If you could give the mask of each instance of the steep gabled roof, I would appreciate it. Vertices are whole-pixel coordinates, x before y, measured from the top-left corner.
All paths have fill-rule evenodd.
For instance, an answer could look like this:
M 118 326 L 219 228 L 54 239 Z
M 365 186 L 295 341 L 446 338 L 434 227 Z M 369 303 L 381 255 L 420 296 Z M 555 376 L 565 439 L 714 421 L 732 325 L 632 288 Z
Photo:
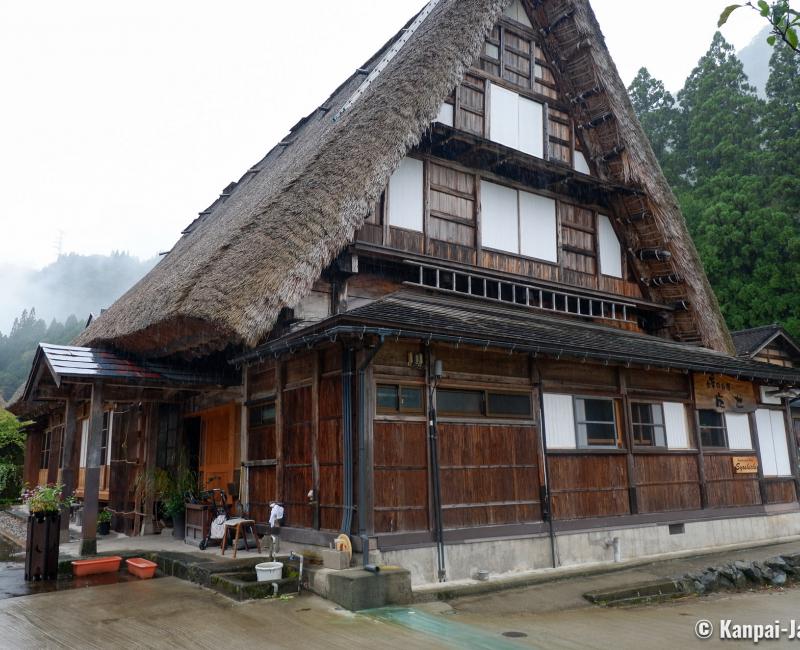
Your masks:
M 768 345 L 777 339 L 781 339 L 800 356 L 800 346 L 778 323 L 754 328 L 732 332 L 731 335 L 733 339 L 737 356 L 744 357 L 752 357 L 756 355 Z
M 192 224 L 168 255 L 144 278 L 98 318 L 77 338 L 78 345 L 109 345 L 150 356 L 189 353 L 198 355 L 239 342 L 253 347 L 267 336 L 283 308 L 295 306 L 308 292 L 320 273 L 352 239 L 405 153 L 420 141 L 444 98 L 460 82 L 509 0 L 433 0 L 425 9 L 432 9 L 404 46 L 340 118 L 333 119 L 404 31 L 382 49 L 361 71 L 346 81 L 322 107 L 296 125 L 292 133 Z M 653 220 L 630 229 L 630 248 L 666 242 L 679 262 L 691 311 L 682 316 L 707 346 L 732 352 L 731 341 L 675 200 L 633 112 L 625 88 L 610 57 L 588 0 L 525 2 L 536 19 L 573 98 L 587 83 L 601 84 L 604 98 L 617 118 L 613 133 L 606 128 L 584 134 L 585 143 L 602 174 L 642 187 Z M 577 102 L 576 119 L 592 108 Z

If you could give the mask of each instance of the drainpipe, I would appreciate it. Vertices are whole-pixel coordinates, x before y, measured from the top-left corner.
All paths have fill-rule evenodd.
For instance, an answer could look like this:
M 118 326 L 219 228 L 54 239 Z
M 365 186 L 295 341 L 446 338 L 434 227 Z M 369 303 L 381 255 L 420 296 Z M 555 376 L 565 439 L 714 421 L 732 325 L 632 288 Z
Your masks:
M 431 465 L 432 493 L 435 534 L 437 549 L 437 565 L 439 582 L 446 582 L 445 548 L 443 534 L 441 494 L 440 471 L 438 452 L 438 426 L 436 404 L 436 393 L 438 382 L 443 373 L 442 364 L 440 360 L 434 362 L 431 368 L 431 355 L 428 350 L 427 357 L 427 363 L 430 385 L 428 403 L 429 412 L 428 431 L 429 452 Z
M 542 386 L 540 381 L 538 388 L 540 415 L 539 419 L 540 443 L 544 465 L 544 497 L 543 501 L 546 506 L 546 512 L 550 542 L 552 563 L 553 568 L 557 568 L 558 565 L 556 551 L 556 544 L 553 520 L 552 503 L 550 489 L 550 485 L 549 466 L 547 456 L 546 433 L 544 403 Z
M 359 475 L 358 498 L 359 528 L 359 536 L 362 546 L 362 557 L 364 566 L 369 565 L 369 541 L 367 533 L 367 511 L 365 505 L 367 501 L 367 484 L 366 421 L 369 411 L 366 402 L 366 371 L 375 356 L 383 345 L 385 337 L 381 336 L 378 345 L 369 351 L 368 355 L 358 369 L 358 387 L 359 393 L 358 402 L 359 407 L 358 430 L 358 465 Z
M 343 459 L 343 511 L 341 527 L 341 532 L 350 536 L 352 529 L 353 507 L 353 442 L 352 419 L 352 403 L 353 349 L 343 346 L 342 363 L 342 393 Z

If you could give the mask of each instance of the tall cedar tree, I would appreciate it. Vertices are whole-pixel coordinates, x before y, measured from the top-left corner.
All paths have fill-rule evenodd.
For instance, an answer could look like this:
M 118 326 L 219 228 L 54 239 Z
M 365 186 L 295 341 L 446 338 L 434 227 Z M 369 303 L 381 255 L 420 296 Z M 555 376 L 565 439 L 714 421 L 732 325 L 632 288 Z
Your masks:
M 731 46 L 717 32 L 707 53 L 700 61 L 678 96 L 679 107 L 672 113 L 662 84 L 643 69 L 629 89 L 645 129 L 654 141 L 654 149 L 678 197 L 707 272 L 730 328 L 739 329 L 780 321 L 794 336 L 800 336 L 800 229 L 798 225 L 796 179 L 800 171 L 797 158 L 798 144 L 797 113 L 797 64 L 777 55 L 773 59 L 769 105 L 756 97 Z

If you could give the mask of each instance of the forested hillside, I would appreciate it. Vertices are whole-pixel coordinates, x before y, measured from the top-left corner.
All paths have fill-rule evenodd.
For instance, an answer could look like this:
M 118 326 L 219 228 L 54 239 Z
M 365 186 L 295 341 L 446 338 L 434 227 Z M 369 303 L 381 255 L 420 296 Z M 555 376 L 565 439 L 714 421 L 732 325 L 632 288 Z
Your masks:
M 643 67 L 629 88 L 633 104 L 680 204 L 730 329 L 735 330 L 775 322 L 782 323 L 791 334 L 800 338 L 800 57 L 784 46 L 776 49 L 771 59 L 766 101 L 758 97 L 731 45 L 719 33 L 675 98 Z
M 69 343 L 82 329 L 90 313 L 99 314 L 100 310 L 109 306 L 147 272 L 153 265 L 155 260 L 142 261 L 125 253 L 116 252 L 109 255 L 61 255 L 56 262 L 38 271 L 6 272 L 0 267 L 2 298 L 0 302 L 0 401 L 8 400 L 27 376 L 37 344 L 41 341 L 57 344 Z

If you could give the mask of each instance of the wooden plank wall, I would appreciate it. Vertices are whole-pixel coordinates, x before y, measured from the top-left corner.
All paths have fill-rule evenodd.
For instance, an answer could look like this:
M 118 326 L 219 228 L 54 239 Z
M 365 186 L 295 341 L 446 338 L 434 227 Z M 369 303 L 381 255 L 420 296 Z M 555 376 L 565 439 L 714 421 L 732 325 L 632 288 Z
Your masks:
M 532 523 L 541 520 L 539 480 L 538 443 L 535 426 L 527 425 L 441 422 L 438 431 L 440 450 L 440 468 L 444 527 L 449 529 L 488 525 Z

